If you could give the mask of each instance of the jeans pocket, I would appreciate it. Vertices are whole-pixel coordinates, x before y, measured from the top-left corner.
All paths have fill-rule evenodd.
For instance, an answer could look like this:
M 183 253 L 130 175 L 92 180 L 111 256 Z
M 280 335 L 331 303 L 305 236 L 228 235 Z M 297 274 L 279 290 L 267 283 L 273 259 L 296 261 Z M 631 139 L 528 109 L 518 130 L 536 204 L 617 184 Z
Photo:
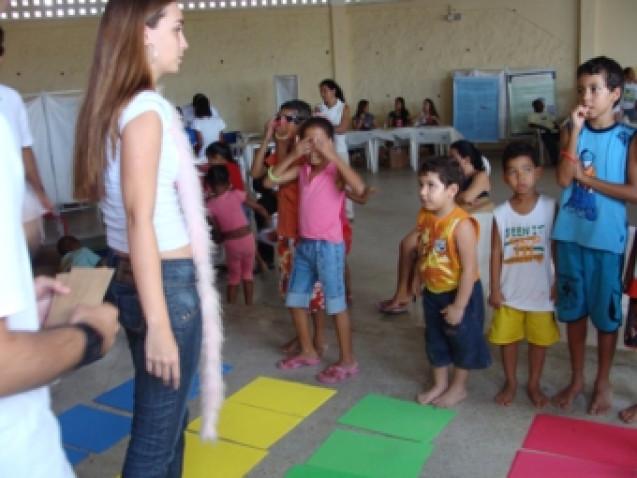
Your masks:
M 200 299 L 196 288 L 193 284 L 192 286 L 176 287 L 172 287 L 165 292 L 168 311 L 171 323 L 174 330 L 181 329 L 189 326 L 201 313 L 200 304 Z

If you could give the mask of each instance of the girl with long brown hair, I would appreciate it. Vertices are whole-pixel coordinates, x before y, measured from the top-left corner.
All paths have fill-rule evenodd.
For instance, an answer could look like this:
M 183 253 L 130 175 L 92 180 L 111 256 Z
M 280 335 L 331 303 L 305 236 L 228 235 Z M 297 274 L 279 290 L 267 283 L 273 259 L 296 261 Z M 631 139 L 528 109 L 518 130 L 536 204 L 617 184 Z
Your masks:
M 99 200 L 103 211 L 111 265 L 117 269 L 107 297 L 120 308 L 120 321 L 125 329 L 135 369 L 135 400 L 132 431 L 123 469 L 123 477 L 181 477 L 184 441 L 183 434 L 187 421 L 187 395 L 198 365 L 200 349 L 203 353 L 202 384 L 203 438 L 214 438 L 217 414 L 223 395 L 220 358 L 221 328 L 209 257 L 209 240 L 203 213 L 202 195 L 189 148 L 174 107 L 155 90 L 159 79 L 168 73 L 177 73 L 187 43 L 183 33 L 183 16 L 176 2 L 164 0 L 109 0 L 100 23 L 89 83 L 77 123 L 75 155 L 75 194 L 78 199 Z

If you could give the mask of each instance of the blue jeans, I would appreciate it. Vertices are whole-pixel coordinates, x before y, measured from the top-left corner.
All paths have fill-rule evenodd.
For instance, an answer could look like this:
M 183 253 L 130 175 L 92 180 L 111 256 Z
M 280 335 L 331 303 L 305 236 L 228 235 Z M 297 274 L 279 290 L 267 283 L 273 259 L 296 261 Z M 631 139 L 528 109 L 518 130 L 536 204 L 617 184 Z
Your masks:
M 162 380 L 147 373 L 145 355 L 146 322 L 143 315 L 138 295 L 134 285 L 129 261 L 111 255 L 109 262 L 112 267 L 116 267 L 115 277 L 109 288 L 107 299 L 119 308 L 119 321 L 126 332 L 135 372 L 134 409 L 131 435 L 122 472 L 122 478 L 181 478 L 184 446 L 184 431 L 187 424 L 187 399 L 189 390 L 198 365 L 201 346 L 202 322 L 199 297 L 196 288 L 195 267 L 191 259 L 163 260 L 161 265 L 163 287 L 172 330 L 179 350 L 180 370 L 180 388 L 176 390 L 163 384 Z
M 345 263 L 345 250 L 344 243 L 334 243 L 322 240 L 301 239 L 295 248 L 293 267 L 289 282 L 285 306 L 295 308 L 308 308 L 315 283 L 319 280 L 323 288 L 325 299 L 325 307 L 327 314 L 332 315 L 339 313 L 347 309 L 344 277 Z

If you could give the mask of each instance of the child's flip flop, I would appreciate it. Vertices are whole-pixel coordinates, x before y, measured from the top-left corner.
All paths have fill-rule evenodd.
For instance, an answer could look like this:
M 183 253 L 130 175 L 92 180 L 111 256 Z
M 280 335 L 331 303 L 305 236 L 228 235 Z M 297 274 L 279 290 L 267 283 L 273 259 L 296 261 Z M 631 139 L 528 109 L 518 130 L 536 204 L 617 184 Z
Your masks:
M 317 365 L 321 362 L 320 358 L 308 358 L 297 355 L 280 360 L 277 364 L 277 368 L 284 370 L 290 370 L 309 366 L 313 366 Z
M 354 364 L 354 365 L 347 367 L 339 365 L 332 365 L 328 367 L 317 375 L 317 380 L 322 383 L 329 384 L 334 384 L 339 383 L 358 374 L 359 372 L 359 368 L 358 364 Z
M 404 302 L 400 302 L 393 305 L 391 305 L 391 301 L 382 301 L 377 304 L 378 310 L 382 313 L 390 315 L 395 315 L 405 313 L 408 311 L 408 303 Z

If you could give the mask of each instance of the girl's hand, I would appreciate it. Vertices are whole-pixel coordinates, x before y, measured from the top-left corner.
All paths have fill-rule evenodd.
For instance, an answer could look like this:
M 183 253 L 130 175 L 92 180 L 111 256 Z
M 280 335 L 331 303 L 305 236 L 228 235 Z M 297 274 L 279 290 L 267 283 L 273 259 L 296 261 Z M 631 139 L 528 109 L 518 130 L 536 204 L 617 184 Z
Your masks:
M 276 117 L 272 117 L 265 125 L 265 131 L 264 135 L 266 140 L 269 142 L 273 136 L 277 124 L 277 120 Z
M 169 324 L 148 327 L 147 334 L 145 341 L 146 357 L 146 369 L 149 374 L 161 379 L 166 386 L 171 386 L 175 389 L 179 389 L 180 379 L 180 369 L 178 348 L 173 334 Z
M 574 129 L 578 131 L 582 128 L 588 112 L 589 108 L 583 105 L 577 105 L 571 114 L 571 118 L 572 124 Z
M 495 290 L 492 290 L 488 298 L 488 301 L 489 305 L 495 309 L 499 309 L 503 304 L 505 300 L 504 296 L 502 294 L 500 289 L 499 288 Z
M 295 146 L 294 153 L 296 158 L 299 158 L 303 156 L 307 156 L 311 153 L 312 149 L 312 144 L 310 138 L 306 138 L 297 142 Z
M 331 161 L 340 159 L 335 150 L 333 142 L 329 140 L 325 141 L 318 140 L 313 143 L 314 150 L 321 154 L 325 158 Z
M 58 294 L 63 295 L 70 293 L 70 289 L 62 283 L 62 282 L 51 277 L 39 276 L 34 279 L 34 286 L 37 304 L 37 309 L 39 321 L 41 326 L 45 324 L 52 302 L 54 295 Z
M 453 303 L 448 306 L 444 308 L 441 312 L 444 318 L 447 323 L 453 326 L 458 325 L 462 321 L 465 309 L 465 308 L 459 306 Z

